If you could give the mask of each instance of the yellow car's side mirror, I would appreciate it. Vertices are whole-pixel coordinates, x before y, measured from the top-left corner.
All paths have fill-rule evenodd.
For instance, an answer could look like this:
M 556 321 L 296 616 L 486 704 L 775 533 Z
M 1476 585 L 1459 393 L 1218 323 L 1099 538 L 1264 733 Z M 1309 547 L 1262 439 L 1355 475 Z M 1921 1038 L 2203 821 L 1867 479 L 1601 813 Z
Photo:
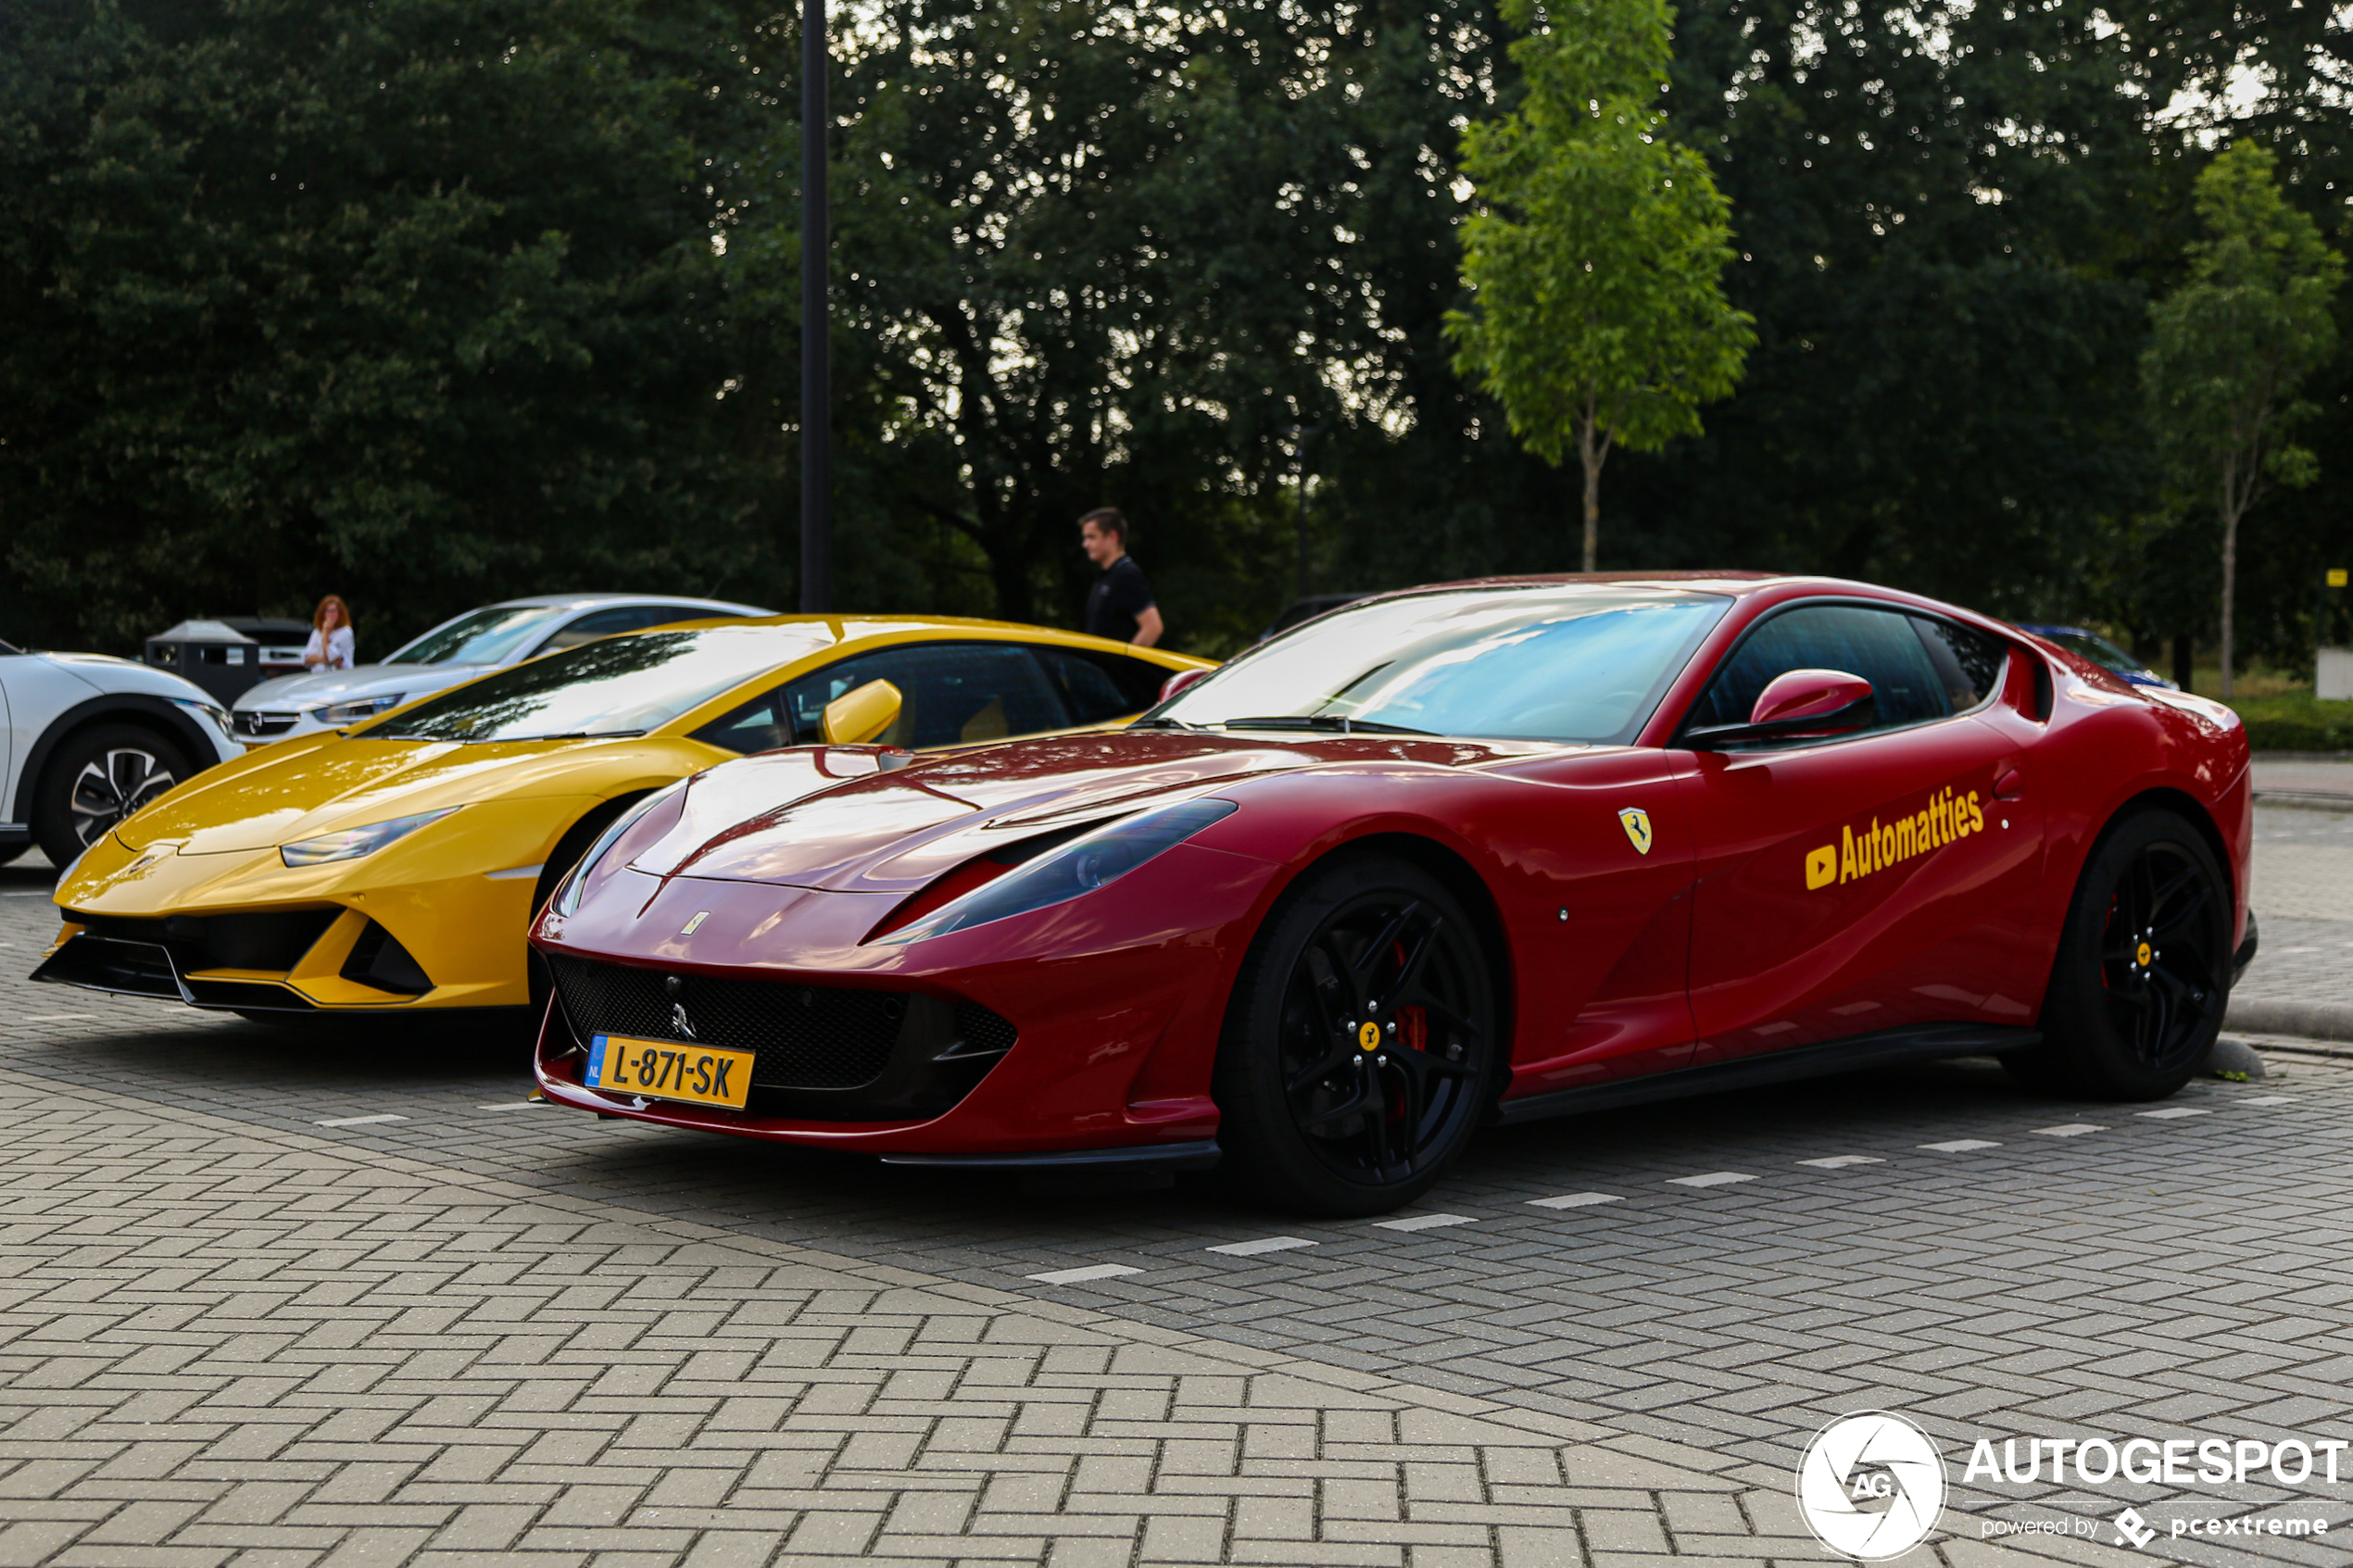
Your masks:
M 860 686 L 827 704 L 822 717 L 822 734 L 825 744 L 852 745 L 871 742 L 887 731 L 898 721 L 904 701 L 899 689 L 887 680 L 875 680 Z

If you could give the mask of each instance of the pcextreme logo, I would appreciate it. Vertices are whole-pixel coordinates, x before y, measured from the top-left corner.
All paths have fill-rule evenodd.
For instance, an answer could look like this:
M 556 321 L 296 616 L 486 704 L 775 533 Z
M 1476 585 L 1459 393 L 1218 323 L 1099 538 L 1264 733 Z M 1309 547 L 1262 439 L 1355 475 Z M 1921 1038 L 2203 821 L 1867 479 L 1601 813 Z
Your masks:
M 1866 828 L 1843 827 L 1840 845 L 1826 845 L 1807 853 L 1805 881 L 1809 891 L 1867 876 L 1982 831 L 1984 824 L 1979 791 L 1961 797 L 1950 785 L 1931 797 L 1920 810 L 1883 825 L 1875 816 Z

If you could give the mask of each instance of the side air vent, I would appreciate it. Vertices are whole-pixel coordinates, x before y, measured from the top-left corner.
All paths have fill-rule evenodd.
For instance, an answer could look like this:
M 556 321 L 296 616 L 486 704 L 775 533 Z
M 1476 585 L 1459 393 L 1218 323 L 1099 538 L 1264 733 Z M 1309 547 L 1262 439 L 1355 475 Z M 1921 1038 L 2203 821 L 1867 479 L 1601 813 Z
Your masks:
M 412 955 L 381 925 L 371 921 L 360 935 L 339 973 L 345 979 L 396 994 L 420 995 L 434 989 L 434 984 Z

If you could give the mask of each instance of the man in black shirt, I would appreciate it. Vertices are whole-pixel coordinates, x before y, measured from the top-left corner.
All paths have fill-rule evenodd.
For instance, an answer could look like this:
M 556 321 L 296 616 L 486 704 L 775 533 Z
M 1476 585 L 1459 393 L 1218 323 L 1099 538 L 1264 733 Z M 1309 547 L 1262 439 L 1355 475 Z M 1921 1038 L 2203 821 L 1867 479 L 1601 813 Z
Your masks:
M 1144 646 L 1155 646 L 1164 632 L 1164 623 L 1144 574 L 1126 552 L 1127 521 L 1117 508 L 1101 507 L 1080 519 L 1081 548 L 1103 572 L 1088 596 L 1084 629 L 1091 634 Z

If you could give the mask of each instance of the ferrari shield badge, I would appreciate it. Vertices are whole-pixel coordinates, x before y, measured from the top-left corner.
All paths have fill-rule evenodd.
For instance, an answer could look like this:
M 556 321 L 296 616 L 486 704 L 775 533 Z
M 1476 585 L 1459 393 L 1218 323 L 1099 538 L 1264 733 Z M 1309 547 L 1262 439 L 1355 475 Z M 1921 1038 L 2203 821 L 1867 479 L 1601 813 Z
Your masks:
M 1624 808 L 1617 812 L 1618 818 L 1631 844 L 1638 853 L 1646 855 L 1650 852 L 1654 839 L 1652 825 L 1646 811 L 1639 808 Z

